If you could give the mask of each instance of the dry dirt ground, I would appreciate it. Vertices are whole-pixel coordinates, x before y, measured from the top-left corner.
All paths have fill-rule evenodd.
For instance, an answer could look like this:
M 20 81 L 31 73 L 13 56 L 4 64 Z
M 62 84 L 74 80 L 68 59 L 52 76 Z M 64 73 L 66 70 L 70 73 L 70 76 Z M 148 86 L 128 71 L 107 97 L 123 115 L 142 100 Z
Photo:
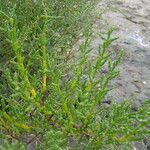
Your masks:
M 150 0 L 102 0 L 98 6 L 98 13 L 104 11 L 103 16 L 99 15 L 93 27 L 93 31 L 95 35 L 92 41 L 92 47 L 94 47 L 95 51 L 91 56 L 98 55 L 96 49 L 98 48 L 100 40 L 96 33 L 102 32 L 102 30 L 106 31 L 109 27 L 116 27 L 115 35 L 119 37 L 119 39 L 112 47 L 116 52 L 123 48 L 125 52 L 125 55 L 123 60 L 119 67 L 120 75 L 117 79 L 112 82 L 114 89 L 109 93 L 108 100 L 114 100 L 120 102 L 126 99 L 134 100 L 135 109 L 146 100 L 150 100 Z M 147 146 L 143 143 L 136 143 L 134 149 L 135 150 L 145 150 L 150 149 L 150 145 L 148 146 L 149 141 L 146 141 Z
M 111 98 L 120 102 L 124 99 L 129 98 L 135 99 L 135 102 L 137 106 L 145 100 L 150 99 L 150 0 L 118 0 L 108 1 L 104 0 L 98 4 L 98 8 L 101 12 L 102 9 L 106 10 L 106 13 L 99 17 L 93 26 L 93 32 L 95 33 L 95 37 L 92 42 L 92 46 L 95 49 L 98 47 L 100 39 L 96 34 L 111 27 L 116 27 L 117 30 L 115 31 L 114 35 L 119 37 L 119 40 L 112 46 L 113 50 L 117 51 L 124 48 L 125 54 L 124 59 L 119 67 L 120 71 L 120 77 L 113 82 L 114 90 L 111 91 L 110 96 Z M 93 56 L 97 53 L 95 50 L 95 54 L 93 52 Z

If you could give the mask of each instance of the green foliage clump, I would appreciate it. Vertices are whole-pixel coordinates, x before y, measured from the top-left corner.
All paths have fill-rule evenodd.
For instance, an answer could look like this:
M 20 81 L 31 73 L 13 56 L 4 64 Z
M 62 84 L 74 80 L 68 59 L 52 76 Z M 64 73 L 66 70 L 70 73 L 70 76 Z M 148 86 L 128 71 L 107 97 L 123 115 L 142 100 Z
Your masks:
M 20 35 L 19 36 L 24 43 L 25 53 L 31 53 L 35 55 L 32 49 L 32 53 L 30 48 L 39 49 L 38 39 L 38 35 L 45 24 L 46 19 L 48 24 L 46 31 L 48 39 L 47 44 L 50 50 L 56 50 L 60 49 L 63 53 L 67 48 L 71 48 L 75 42 L 78 38 L 79 34 L 83 31 L 84 26 L 90 23 L 93 17 L 89 17 L 92 15 L 91 11 L 96 4 L 97 0 L 61 0 L 63 1 L 57 0 L 10 0 L 0 0 L 0 9 L 1 13 L 5 12 L 4 13 L 8 15 L 3 16 L 4 14 L 0 16 L 0 25 L 2 26 L 5 21 L 4 18 L 6 19 L 8 16 L 14 19 L 17 25 L 17 29 Z M 1 58 L 1 62 L 2 62 L 9 58 L 10 60 L 13 53 L 10 51 L 11 47 L 9 43 L 10 42 L 6 42 L 6 34 L 0 31 L 0 38 Z
M 98 50 L 98 54 L 94 61 L 90 59 L 91 47 L 90 49 L 91 32 L 89 28 L 90 22 L 83 31 L 84 40 L 77 51 L 78 55 L 70 60 L 70 54 L 68 50 L 74 43 L 82 26 L 79 22 L 85 17 L 87 17 L 86 11 L 89 12 L 89 7 L 90 1 L 77 1 L 75 0 L 70 3 L 66 0 L 62 1 L 25 1 L 1 1 L 0 18 L 4 21 L 0 22 L 1 26 L 0 36 L 4 37 L 3 42 L 9 44 L 5 50 L 9 50 L 12 55 L 9 58 L 2 66 L 0 89 L 1 94 L 0 127 L 2 133 L 1 138 L 7 140 L 3 144 L 5 149 L 10 147 L 9 143 L 12 142 L 11 146 L 17 146 L 21 149 L 33 142 L 33 139 L 27 142 L 25 138 L 33 134 L 37 142 L 37 149 L 47 149 L 51 150 L 60 149 L 114 149 L 121 145 L 130 146 L 131 142 L 143 139 L 149 133 L 147 129 L 149 114 L 149 101 L 145 104 L 136 112 L 132 112 L 132 105 L 126 101 L 120 104 L 113 103 L 109 105 L 103 104 L 107 94 L 111 89 L 109 83 L 120 74 L 117 67 L 120 62 L 124 52 L 122 51 L 115 55 L 108 51 L 109 46 L 118 38 L 112 36 L 112 29 L 105 35 L 101 35 L 102 43 Z M 55 37 L 59 34 L 59 38 Z
M 25 150 L 25 146 L 21 143 L 17 141 L 14 141 L 11 143 L 7 141 L 4 141 L 3 145 L 0 145 L 0 149 L 3 150 L 17 150 L 17 149 L 21 150 Z

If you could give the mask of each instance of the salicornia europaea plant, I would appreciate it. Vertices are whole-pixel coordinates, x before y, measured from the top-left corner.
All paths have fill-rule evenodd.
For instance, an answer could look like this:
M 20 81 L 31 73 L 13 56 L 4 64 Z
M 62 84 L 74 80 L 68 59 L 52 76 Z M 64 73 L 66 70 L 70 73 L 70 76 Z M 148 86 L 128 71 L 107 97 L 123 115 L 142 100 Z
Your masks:
M 98 50 L 98 55 L 91 61 L 90 56 L 93 50 L 90 46 L 92 34 L 88 22 L 83 32 L 83 41 L 78 50 L 74 52 L 74 57 L 68 59 L 68 48 L 73 47 L 73 43 L 77 40 L 77 32 L 72 28 L 77 27 L 79 33 L 81 28 L 79 19 L 80 20 L 86 16 L 77 13 L 75 8 L 79 1 L 72 1 L 73 4 L 67 3 L 67 0 L 61 2 L 57 1 L 44 1 L 22 1 L 22 4 L 14 0 L 15 5 L 7 12 L 5 7 L 1 8 L 0 13 L 1 22 L 0 32 L 5 38 L 3 39 L 8 45 L 12 54 L 7 62 L 2 66 L 2 70 L 0 87 L 1 93 L 0 128 L 2 132 L 1 136 L 3 140 L 2 149 L 25 149 L 25 147 L 36 140 L 35 148 L 40 150 L 45 149 L 53 150 L 58 149 L 114 149 L 123 144 L 126 148 L 130 147 L 132 141 L 141 140 L 150 132 L 147 130 L 149 114 L 149 101 L 144 104 L 137 112 L 132 112 L 132 105 L 126 101 L 120 104 L 114 102 L 105 106 L 104 101 L 108 93 L 111 89 L 110 82 L 120 74 L 117 68 L 123 55 L 122 50 L 116 55 L 108 50 L 110 46 L 117 38 L 113 37 L 113 29 L 110 29 L 107 34 L 100 35 L 101 44 Z M 83 5 L 85 1 L 80 1 L 81 12 L 88 4 Z M 29 14 L 20 15 L 22 9 L 25 11 L 30 10 Z M 7 6 L 3 0 L 2 6 Z M 36 13 L 34 7 L 39 8 Z M 53 4 L 51 11 L 50 4 Z M 9 5 L 14 5 L 11 1 Z M 26 25 L 24 21 L 29 21 Z M 34 137 L 29 140 L 30 136 Z M 74 14 L 72 19 L 70 16 Z

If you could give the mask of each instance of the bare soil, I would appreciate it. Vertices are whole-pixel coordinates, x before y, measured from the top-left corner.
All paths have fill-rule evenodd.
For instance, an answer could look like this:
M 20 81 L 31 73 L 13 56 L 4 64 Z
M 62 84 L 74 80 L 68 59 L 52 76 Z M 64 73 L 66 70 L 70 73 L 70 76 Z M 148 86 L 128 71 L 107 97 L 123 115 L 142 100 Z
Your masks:
M 114 88 L 109 94 L 106 100 L 113 100 L 119 102 L 123 101 L 125 99 L 133 100 L 135 109 L 141 105 L 145 100 L 150 100 L 150 0 L 111 0 L 105 1 L 107 0 L 102 0 L 98 5 L 97 9 L 99 14 L 99 16 L 93 26 L 93 31 L 95 35 L 92 41 L 92 46 L 95 50 L 91 57 L 98 55 L 96 49 L 98 48 L 100 39 L 97 33 L 107 30 L 112 27 L 116 27 L 116 31 L 115 31 L 114 35 L 119 37 L 119 40 L 110 48 L 116 52 L 117 52 L 121 49 L 124 49 L 125 55 L 123 60 L 119 67 L 120 72 L 120 76 L 115 80 L 111 83 Z M 132 148 L 135 150 L 150 150 L 150 143 L 147 138 L 144 142 L 140 143 L 134 143 L 135 146 Z M 100 15 L 103 10 L 105 11 L 102 16 Z
M 106 13 L 99 17 L 93 26 L 93 32 L 95 33 L 95 37 L 93 38 L 92 45 L 95 49 L 97 49 L 100 39 L 96 34 L 103 31 L 101 30 L 107 31 L 108 28 L 112 27 L 116 27 L 116 31 L 115 31 L 114 35 L 119 37 L 119 40 L 112 46 L 112 50 L 116 51 L 117 53 L 120 49 L 124 49 L 125 55 L 123 60 L 119 67 L 120 73 L 120 77 L 116 79 L 113 83 L 114 89 L 110 93 L 108 98 L 110 98 L 119 102 L 127 98 L 131 99 L 135 99 L 135 104 L 138 106 L 146 100 L 150 99 L 150 0 L 118 0 L 108 1 L 104 0 L 99 3 L 98 10 L 100 13 L 102 9 L 106 10 Z M 93 56 L 97 54 L 96 50 L 94 51 L 96 52 L 92 54 Z

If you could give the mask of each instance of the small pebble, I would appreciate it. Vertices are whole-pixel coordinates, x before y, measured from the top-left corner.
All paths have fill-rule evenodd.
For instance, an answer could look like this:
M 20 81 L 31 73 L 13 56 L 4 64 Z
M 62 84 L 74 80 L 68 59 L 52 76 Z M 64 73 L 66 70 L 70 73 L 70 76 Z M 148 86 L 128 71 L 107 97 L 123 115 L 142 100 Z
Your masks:
M 133 150 L 137 150 L 137 148 L 135 147 L 133 147 Z
M 80 36 L 83 36 L 83 33 L 80 33 Z
M 59 48 L 58 47 L 57 52 L 61 52 L 61 48 Z

